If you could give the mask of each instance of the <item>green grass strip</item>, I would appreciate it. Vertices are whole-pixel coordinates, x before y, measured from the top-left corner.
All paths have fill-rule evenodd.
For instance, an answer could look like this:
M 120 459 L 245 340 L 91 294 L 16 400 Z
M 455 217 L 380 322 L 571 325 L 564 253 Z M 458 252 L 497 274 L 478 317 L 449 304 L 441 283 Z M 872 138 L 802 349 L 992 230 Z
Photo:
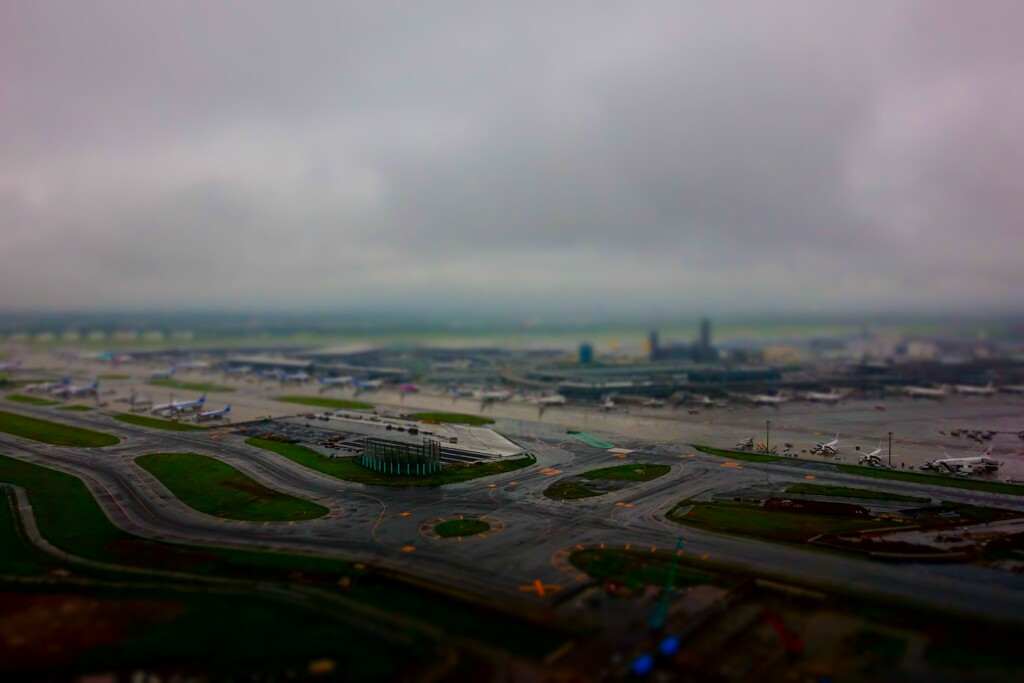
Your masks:
M 667 580 L 672 558 L 671 554 L 617 549 L 589 548 L 575 551 L 568 557 L 571 564 L 595 579 L 615 581 L 635 590 L 647 585 L 663 586 Z M 673 584 L 677 587 L 686 587 L 698 584 L 709 584 L 723 586 L 735 585 L 738 581 L 738 577 L 678 564 Z
M 159 387 L 199 392 L 224 393 L 234 392 L 236 388 L 226 386 L 200 382 L 185 382 L 172 379 L 156 379 L 146 382 L 150 385 Z
M 155 429 L 159 429 L 169 431 L 199 431 L 206 428 L 200 426 L 186 423 L 177 422 L 128 413 L 121 413 L 111 416 L 116 420 L 121 422 Z
M 339 399 L 299 396 L 282 396 L 272 399 L 277 401 L 310 406 L 326 407 L 344 410 L 372 410 L 375 406 L 369 403 L 358 401 Z
M 464 424 L 472 426 L 480 426 L 495 423 L 493 419 L 480 416 L 458 413 L 434 412 L 411 413 L 408 417 L 419 420 L 427 420 L 445 423 L 449 423 Z
M 8 394 L 5 398 L 10 401 L 39 406 L 51 406 L 56 405 L 60 402 L 49 399 L 19 394 Z
M 198 511 L 221 518 L 250 521 L 287 521 L 312 519 L 328 514 L 329 508 L 267 487 L 231 466 L 215 458 L 192 453 L 155 453 L 136 457 L 135 462 L 159 479 L 181 501 Z
M 353 457 L 330 458 L 304 446 L 257 438 L 248 438 L 245 443 L 275 452 L 299 464 L 340 479 L 365 484 L 391 486 L 436 486 L 460 482 L 497 474 L 508 473 L 533 464 L 537 461 L 533 456 L 467 465 L 457 465 L 445 464 L 441 472 L 422 476 L 411 476 L 388 474 L 372 471 L 356 463 Z
M 57 563 L 38 550 L 19 534 L 16 526 L 12 508 L 14 498 L 13 494 L 0 491 L 0 574 L 33 575 L 53 569 Z
M 94 409 L 90 406 L 82 405 L 65 405 L 60 407 L 60 410 L 74 411 L 83 412 L 91 411 Z
M 0 411 L 0 431 L 52 445 L 80 447 L 101 447 L 114 445 L 120 443 L 119 439 L 113 435 L 94 431 L 53 422 Z
M 841 497 L 916 503 L 927 503 L 931 499 L 927 497 L 920 497 L 851 487 L 798 483 L 786 488 L 786 493 L 798 493 L 823 496 Z
M 649 481 L 662 476 L 670 471 L 670 466 L 640 463 L 591 470 L 577 475 L 586 479 L 603 479 L 633 481 Z
M 698 445 L 692 447 L 704 453 L 736 460 L 741 460 L 755 462 L 775 462 L 781 459 L 780 457 L 765 454 L 740 451 L 727 450 Z
M 803 542 L 817 535 L 864 530 L 893 525 L 888 521 L 877 521 L 854 518 L 770 511 L 757 506 L 727 502 L 703 502 L 683 501 L 666 516 L 677 523 L 698 525 L 718 530 L 779 541 Z M 677 509 L 690 505 L 694 506 L 691 511 L 682 514 Z
M 952 476 L 931 475 L 918 473 L 850 465 L 837 464 L 836 466 L 840 472 L 861 476 L 897 480 L 927 485 L 966 489 L 1019 496 L 1024 496 L 1024 486 L 1000 482 L 993 482 L 965 479 Z
M 543 493 L 545 497 L 558 500 L 571 499 L 580 499 L 602 495 L 606 492 L 594 490 L 581 483 L 571 480 L 557 482 L 548 487 Z

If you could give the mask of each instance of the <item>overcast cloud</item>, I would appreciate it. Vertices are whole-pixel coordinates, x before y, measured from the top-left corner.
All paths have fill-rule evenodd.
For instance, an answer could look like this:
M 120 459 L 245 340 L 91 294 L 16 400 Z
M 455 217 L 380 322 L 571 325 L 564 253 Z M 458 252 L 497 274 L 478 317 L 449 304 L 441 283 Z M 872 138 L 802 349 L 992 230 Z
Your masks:
M 1024 2 L 561 2 L 91 2 L 4 2 L 0 12 L 0 309 L 364 308 L 366 304 L 549 309 L 605 301 L 610 310 L 707 311 L 1019 308 L 1024 248 L 1024 40 Z

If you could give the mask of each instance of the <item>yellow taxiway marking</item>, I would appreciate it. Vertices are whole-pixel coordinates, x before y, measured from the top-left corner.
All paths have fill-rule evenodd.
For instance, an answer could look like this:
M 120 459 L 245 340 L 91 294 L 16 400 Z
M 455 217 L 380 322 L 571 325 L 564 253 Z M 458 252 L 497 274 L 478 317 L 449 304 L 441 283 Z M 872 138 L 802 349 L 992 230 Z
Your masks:
M 808 475 L 804 478 L 809 479 L 814 479 L 816 478 L 815 475 Z
M 487 485 L 489 488 L 493 488 L 497 486 L 497 484 L 489 484 Z
M 411 514 L 411 512 L 407 512 L 409 511 L 400 513 L 400 516 L 410 516 Z
M 579 543 L 576 547 L 577 549 L 582 550 L 585 548 L 581 545 Z
M 632 545 L 628 544 L 625 546 L 625 550 L 629 550 L 631 546 Z
M 616 502 L 615 505 L 618 506 L 622 506 L 626 504 L 622 502 L 621 502 Z
M 409 545 L 402 547 L 402 552 L 411 552 L 415 550 L 415 546 Z
M 702 560 L 707 560 L 709 556 L 708 554 L 704 554 L 699 558 Z
M 657 548 L 656 546 L 652 546 L 650 549 L 650 552 L 654 552 L 658 549 Z
M 603 549 L 605 548 L 605 543 L 602 542 L 600 545 L 600 548 Z
M 617 453 L 613 454 L 613 456 L 618 458 L 623 459 L 627 457 L 627 454 L 623 453 Z
M 726 467 L 732 467 L 738 468 L 742 467 L 738 464 L 734 462 L 725 462 L 727 463 L 722 463 L 721 466 Z
M 508 481 L 508 485 L 515 485 L 519 482 L 513 481 L 509 482 Z
M 550 468 L 546 468 L 541 470 L 540 471 L 540 472 L 546 475 L 554 475 L 562 472 L 562 470 L 559 470 Z
M 548 591 L 553 592 L 558 590 L 562 587 L 560 585 L 544 584 L 538 579 L 531 584 L 519 587 L 519 590 L 527 592 L 535 592 L 540 596 L 544 596 Z

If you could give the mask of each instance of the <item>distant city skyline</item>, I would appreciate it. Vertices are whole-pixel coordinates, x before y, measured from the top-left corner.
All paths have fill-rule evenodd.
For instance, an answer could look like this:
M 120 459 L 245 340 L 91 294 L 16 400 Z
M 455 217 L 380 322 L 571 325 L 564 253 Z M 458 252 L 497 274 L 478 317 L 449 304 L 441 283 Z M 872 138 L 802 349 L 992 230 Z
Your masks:
M 1024 92 L 1019 88 L 1024 4 L 996 0 L 980 4 L 916 0 L 840 5 L 792 0 L 757 7 L 742 3 L 558 3 L 381 5 L 181 2 L 162 6 L 119 1 L 30 3 L 7 2 L 0 25 L 0 255 L 0 311 L 368 311 L 550 316 L 718 316 L 784 313 L 826 314 L 1020 312 L 1024 285 L 1021 174 L 1024 163 Z

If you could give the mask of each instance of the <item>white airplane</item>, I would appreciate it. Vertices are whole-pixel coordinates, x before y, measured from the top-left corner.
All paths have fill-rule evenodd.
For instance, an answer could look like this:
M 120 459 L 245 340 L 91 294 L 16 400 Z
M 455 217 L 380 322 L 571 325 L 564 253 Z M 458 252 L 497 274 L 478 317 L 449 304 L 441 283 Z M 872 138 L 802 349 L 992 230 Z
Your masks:
M 92 385 L 78 386 L 65 386 L 53 392 L 55 394 L 67 398 L 88 395 L 94 395 L 98 393 L 99 380 L 96 380 Z
M 985 386 L 981 387 L 973 385 L 964 385 L 958 384 L 954 386 L 956 393 L 963 395 L 970 395 L 991 396 L 996 393 L 996 389 L 991 381 Z
M 474 392 L 474 396 L 479 399 L 486 402 L 505 401 L 509 400 L 513 394 L 509 391 L 505 390 L 499 390 L 497 391 L 484 391 Z
M 8 361 L 6 362 L 0 362 L 0 371 L 15 370 L 19 369 L 22 365 L 22 361 Z
M 869 453 L 861 454 L 858 461 L 859 464 L 867 464 L 871 466 L 881 466 L 882 464 L 880 454 L 882 449 L 880 447 Z
M 665 401 L 662 399 L 651 398 L 642 405 L 649 407 L 661 407 L 665 406 Z
M 310 379 L 310 375 L 303 371 L 291 374 L 281 374 L 279 378 L 281 382 L 290 382 L 303 383 Z
M 999 391 L 1006 393 L 1017 394 L 1024 394 L 1024 385 L 1005 385 L 1000 387 L 999 386 Z
M 328 385 L 341 386 L 353 383 L 353 378 L 350 376 L 345 376 L 343 377 L 318 377 L 317 380 L 320 384 Z
M 25 391 L 31 393 L 48 393 L 65 387 L 70 384 L 70 379 L 65 378 L 58 382 L 41 383 L 30 385 L 25 387 Z
M 833 389 L 826 393 L 810 391 L 805 394 L 804 397 L 807 401 L 812 402 L 828 403 L 832 404 L 837 403 L 845 398 L 844 394 L 837 392 Z
M 352 384 L 355 388 L 363 390 L 373 390 L 381 388 L 383 384 L 383 380 L 353 380 Z
M 991 457 L 991 451 L 987 451 L 984 456 L 980 456 L 960 458 L 945 458 L 932 461 L 921 466 L 921 469 L 934 469 L 942 473 L 952 473 L 962 476 L 978 473 L 997 471 L 1003 463 L 999 462 Z
M 225 375 L 230 375 L 239 376 L 244 375 L 248 373 L 252 370 L 251 366 L 243 366 L 237 367 L 221 366 L 220 369 Z
M 813 454 L 836 455 L 839 440 L 838 433 L 833 441 L 817 443 L 812 447 L 811 452 Z
M 567 401 L 566 397 L 559 394 L 554 394 L 552 395 L 539 397 L 536 401 L 537 405 L 548 406 L 555 406 L 566 405 Z
M 222 419 L 223 417 L 231 412 L 231 404 L 220 410 L 203 412 L 199 413 L 195 419 L 199 422 L 209 420 L 215 420 Z
M 177 364 L 177 367 L 184 370 L 203 370 L 208 369 L 212 366 L 209 362 L 203 361 L 186 361 Z
M 471 397 L 475 395 L 475 393 L 473 390 L 455 387 L 456 388 L 451 388 L 450 392 L 453 396 L 458 397 Z
M 619 407 L 612 398 L 607 398 L 601 403 L 599 407 L 602 411 L 607 412 L 615 410 Z
M 150 374 L 150 379 L 168 379 L 172 377 L 176 374 L 176 367 L 172 363 L 167 370 L 161 371 L 157 371 Z
M 705 395 L 692 395 L 686 398 L 686 402 L 688 405 L 702 407 L 715 407 L 721 405 L 721 401 L 716 401 Z
M 768 405 L 777 406 L 790 400 L 790 397 L 776 394 L 777 395 L 765 394 L 758 394 L 754 395 L 750 395 L 747 397 L 749 401 L 756 405 Z
M 206 398 L 205 392 L 200 398 L 192 401 L 178 402 L 172 402 L 155 406 L 150 411 L 154 413 L 166 412 L 175 413 L 200 409 L 205 404 Z
M 916 398 L 944 399 L 947 395 L 947 389 L 945 386 L 936 388 L 932 387 L 907 386 L 904 389 L 905 394 L 911 397 Z

